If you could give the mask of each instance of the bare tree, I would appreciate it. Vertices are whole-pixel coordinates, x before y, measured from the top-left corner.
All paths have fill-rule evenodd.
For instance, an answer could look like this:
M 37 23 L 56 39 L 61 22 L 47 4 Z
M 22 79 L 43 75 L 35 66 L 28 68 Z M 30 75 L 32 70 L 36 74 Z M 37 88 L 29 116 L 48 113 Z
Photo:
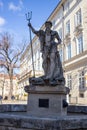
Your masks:
M 13 90 L 13 81 L 14 69 L 19 67 L 18 66 L 17 64 L 22 53 L 23 53 L 24 48 L 23 46 L 21 50 L 16 49 L 16 51 L 13 47 L 13 40 L 10 34 L 9 33 L 5 33 L 1 35 L 0 42 L 0 66 L 1 66 L 5 67 L 9 76 L 10 82 L 10 89 L 9 93 L 8 98 L 11 99 Z

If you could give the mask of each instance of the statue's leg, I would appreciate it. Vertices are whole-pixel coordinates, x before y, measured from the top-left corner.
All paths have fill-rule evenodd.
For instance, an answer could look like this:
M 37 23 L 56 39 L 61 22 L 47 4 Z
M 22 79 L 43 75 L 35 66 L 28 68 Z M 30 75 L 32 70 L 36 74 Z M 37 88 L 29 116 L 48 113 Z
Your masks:
M 47 55 L 45 54 L 42 55 L 43 60 L 42 67 L 44 71 L 44 74 L 46 77 L 47 73 Z
M 49 75 L 46 77 L 49 79 L 53 79 L 54 77 L 53 78 L 55 67 L 55 53 L 50 53 L 50 66 L 49 64 L 50 70 Z

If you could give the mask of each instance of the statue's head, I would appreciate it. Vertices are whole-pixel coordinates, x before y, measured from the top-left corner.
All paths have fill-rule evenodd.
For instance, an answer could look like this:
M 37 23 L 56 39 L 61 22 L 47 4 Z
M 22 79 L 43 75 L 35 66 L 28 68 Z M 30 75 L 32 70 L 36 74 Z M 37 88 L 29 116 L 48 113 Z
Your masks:
M 46 21 L 45 24 L 46 29 L 48 27 L 52 28 L 50 27 L 52 27 L 52 22 L 50 21 Z

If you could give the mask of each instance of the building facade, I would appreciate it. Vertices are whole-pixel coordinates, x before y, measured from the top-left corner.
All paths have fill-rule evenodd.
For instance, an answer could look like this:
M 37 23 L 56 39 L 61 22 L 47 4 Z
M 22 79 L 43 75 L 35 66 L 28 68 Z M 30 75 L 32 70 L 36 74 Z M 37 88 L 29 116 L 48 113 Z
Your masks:
M 52 29 L 58 31 L 60 37 L 62 41 L 61 45 L 58 45 L 58 49 L 60 54 L 60 56 L 64 71 L 64 75 L 66 80 L 66 86 L 70 88 L 69 101 L 70 103 L 74 103 L 85 104 L 87 103 L 87 61 L 87 35 L 86 37 L 87 31 L 87 15 L 86 0 L 61 0 L 59 3 L 48 18 L 47 20 L 51 21 L 53 25 Z M 31 49 L 31 45 L 29 43 L 29 45 L 22 56 L 20 60 L 21 61 L 20 68 L 20 74 L 19 83 L 21 88 L 24 88 L 24 86 L 29 84 L 29 77 L 33 76 Z M 35 36 L 32 40 L 33 50 L 33 60 L 35 72 L 36 77 L 37 76 L 39 76 L 43 74 L 42 65 L 42 59 L 40 49 L 40 45 L 38 37 Z M 42 29 L 44 30 L 45 26 L 44 27 L 44 23 L 41 28 Z
M 4 99 L 8 99 L 9 95 L 8 97 L 9 94 L 10 88 L 10 80 L 8 74 L 2 73 L 0 73 L 0 97 L 2 97 Z M 17 84 L 18 80 L 18 77 L 17 76 L 13 76 L 13 88 L 12 95 L 16 98 L 17 97 L 17 93 L 18 83 Z

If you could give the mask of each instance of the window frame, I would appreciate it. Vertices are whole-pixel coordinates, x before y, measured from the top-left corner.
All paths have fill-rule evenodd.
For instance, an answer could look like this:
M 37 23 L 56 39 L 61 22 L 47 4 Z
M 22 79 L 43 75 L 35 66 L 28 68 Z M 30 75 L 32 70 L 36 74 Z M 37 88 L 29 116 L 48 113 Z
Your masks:
M 85 74 L 83 70 L 79 71 L 79 78 L 78 76 L 79 80 L 79 89 L 81 89 L 85 88 Z
M 63 27 L 59 28 L 58 33 L 60 38 L 63 39 L 63 33 L 62 28 Z
M 71 57 L 71 43 L 68 43 L 66 47 L 67 47 L 66 50 L 67 56 L 67 60 L 71 59 L 72 55 Z
M 75 21 L 74 19 L 75 23 L 75 27 L 77 27 L 82 24 L 82 18 L 81 7 L 75 14 L 75 19 L 74 17 Z
M 76 53 L 77 55 L 83 52 L 83 35 L 79 34 L 81 35 L 77 36 L 76 41 Z M 81 40 L 81 41 L 80 42 L 80 40 Z

